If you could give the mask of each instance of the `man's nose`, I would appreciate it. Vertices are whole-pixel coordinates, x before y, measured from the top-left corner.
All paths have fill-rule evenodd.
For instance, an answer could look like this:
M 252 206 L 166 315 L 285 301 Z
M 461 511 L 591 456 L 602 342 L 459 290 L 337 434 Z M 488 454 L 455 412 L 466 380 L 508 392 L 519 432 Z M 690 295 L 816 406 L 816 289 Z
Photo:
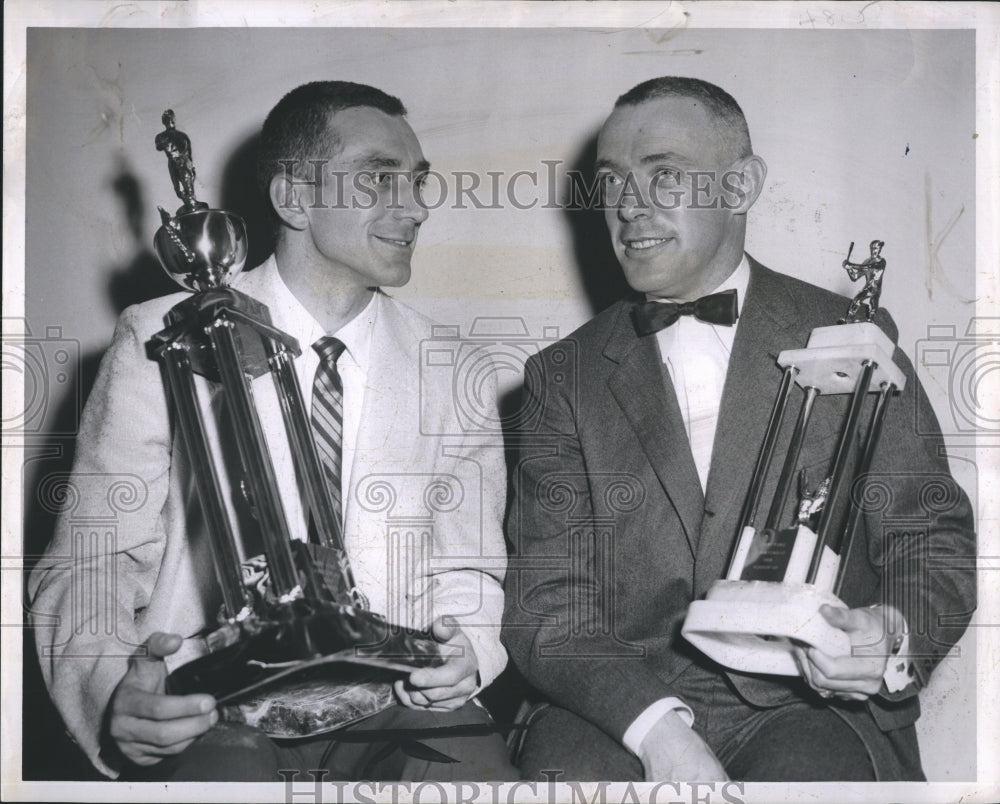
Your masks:
M 630 222 L 650 215 L 650 208 L 649 201 L 643 195 L 637 183 L 631 183 L 625 187 L 619 200 L 617 210 L 618 218 L 624 222 Z
M 422 199 L 419 181 L 413 180 L 402 176 L 400 180 L 401 185 L 400 200 L 396 215 L 401 218 L 408 218 L 419 224 L 425 221 L 429 215 L 429 211 Z

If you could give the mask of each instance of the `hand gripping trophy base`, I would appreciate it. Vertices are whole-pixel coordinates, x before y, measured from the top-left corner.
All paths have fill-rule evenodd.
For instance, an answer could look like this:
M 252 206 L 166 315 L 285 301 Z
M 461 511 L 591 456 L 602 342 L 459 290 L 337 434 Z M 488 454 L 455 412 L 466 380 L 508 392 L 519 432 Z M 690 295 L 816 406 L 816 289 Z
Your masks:
M 682 631 L 686 639 L 704 653 L 726 667 L 744 672 L 791 676 L 799 674 L 791 653 L 792 646 L 815 647 L 832 656 L 849 654 L 850 643 L 846 633 L 828 624 L 818 611 L 823 604 L 847 608 L 835 595 L 820 590 L 815 585 L 757 581 L 721 580 L 714 583 L 704 599 L 691 604 Z
M 838 595 L 861 510 L 853 495 L 848 500 L 846 517 L 836 526 L 832 519 L 839 493 L 848 491 L 868 470 L 879 436 L 888 398 L 905 384 L 905 376 L 892 362 L 893 344 L 874 323 L 814 328 L 806 349 L 786 350 L 777 357 L 784 374 L 751 483 L 737 542 L 726 578 L 713 583 L 704 599 L 690 604 L 681 634 L 703 653 L 726 667 L 745 672 L 790 676 L 799 675 L 791 652 L 794 646 L 815 647 L 834 657 L 849 654 L 851 646 L 847 633 L 828 624 L 819 611 L 822 605 L 847 608 Z M 819 394 L 852 394 L 831 474 L 824 485 L 830 496 L 810 510 L 811 498 L 804 499 L 798 524 L 781 529 L 777 526 L 793 478 L 814 401 Z M 806 392 L 764 528 L 754 525 L 793 379 Z M 857 438 L 864 397 L 873 392 L 879 393 L 865 445 L 860 448 L 852 479 L 847 483 L 848 457 Z M 818 527 L 811 527 L 810 515 L 818 517 Z

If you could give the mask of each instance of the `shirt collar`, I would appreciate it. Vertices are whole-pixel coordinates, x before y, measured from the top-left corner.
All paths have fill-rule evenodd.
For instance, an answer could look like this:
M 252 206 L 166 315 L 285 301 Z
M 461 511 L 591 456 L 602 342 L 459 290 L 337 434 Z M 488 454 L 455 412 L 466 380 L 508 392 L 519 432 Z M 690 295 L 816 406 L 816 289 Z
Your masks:
M 732 326 L 717 325 L 699 321 L 690 316 L 682 316 L 674 325 L 660 330 L 656 334 L 662 356 L 672 355 L 680 338 L 690 346 L 693 337 L 702 343 L 702 348 L 723 349 L 727 357 L 731 353 L 738 321 Z M 738 295 L 739 315 L 743 312 L 750 275 L 750 269 L 748 257 L 744 254 L 736 270 L 710 293 L 715 293 L 735 289 Z M 670 301 L 658 297 L 655 301 Z M 713 345 L 705 347 L 706 342 Z M 686 335 L 681 336 L 682 329 Z
M 363 368 L 367 366 L 370 353 L 374 327 L 383 294 L 376 290 L 367 306 L 354 318 L 334 333 L 327 333 L 281 279 L 273 254 L 264 263 L 245 275 L 238 284 L 239 289 L 267 304 L 274 326 L 297 340 L 302 350 L 308 350 L 318 339 L 327 335 L 333 335 L 345 344 L 346 354 L 355 365 Z
M 367 368 L 371 348 L 375 323 L 383 295 L 380 291 L 376 291 L 366 306 L 361 312 L 333 334 L 345 345 L 347 354 L 359 368 Z
M 739 264 L 734 272 L 716 288 L 711 292 L 714 293 L 722 292 L 733 289 L 737 290 L 738 295 L 739 307 L 741 313 L 746 300 L 746 295 L 749 283 L 750 275 L 750 268 L 747 256 L 744 254 Z
M 740 314 L 741 314 L 745 303 L 750 274 L 750 268 L 748 258 L 744 252 L 740 262 L 735 270 L 719 285 L 706 295 L 722 292 L 733 289 L 737 290 Z M 654 298 L 646 295 L 647 300 L 656 301 L 677 301 L 672 299 Z

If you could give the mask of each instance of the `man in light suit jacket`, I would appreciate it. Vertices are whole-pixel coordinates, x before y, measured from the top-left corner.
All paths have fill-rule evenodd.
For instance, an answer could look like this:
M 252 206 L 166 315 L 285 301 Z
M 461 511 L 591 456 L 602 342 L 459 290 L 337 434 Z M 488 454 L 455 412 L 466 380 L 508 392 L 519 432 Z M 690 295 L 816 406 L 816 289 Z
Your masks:
M 731 95 L 701 80 L 669 77 L 644 82 L 620 98 L 598 137 L 597 170 L 613 246 L 637 298 L 616 303 L 526 366 L 525 406 L 541 410 L 530 432 L 523 433 L 509 528 L 519 569 L 508 576 L 504 640 L 517 667 L 552 704 L 535 711 L 521 753 L 521 769 L 529 778 L 551 770 L 567 779 L 700 780 L 874 780 L 922 778 L 914 725 L 919 713 L 917 693 L 968 623 L 976 602 L 972 569 L 928 570 L 928 556 L 969 557 L 976 553 L 970 504 L 949 474 L 940 436 L 920 437 L 913 432 L 914 414 L 933 415 L 906 357 L 897 347 L 894 360 L 906 375 L 905 389 L 892 400 L 878 451 L 869 471 L 865 512 L 840 594 L 848 609 L 822 608 L 823 617 L 850 637 L 851 656 L 795 648 L 799 677 L 760 676 L 729 671 L 700 654 L 678 633 L 688 606 L 725 574 L 743 505 L 781 375 L 775 356 L 784 349 L 803 348 L 813 327 L 836 324 L 848 300 L 764 267 L 744 253 L 746 218 L 766 179 L 766 164 L 752 152 L 744 115 Z M 841 395 L 818 398 L 800 461 L 813 488 L 829 473 L 848 399 Z M 733 290 L 738 300 L 738 319 L 685 314 L 659 332 L 637 327 L 652 304 L 713 298 L 685 310 L 732 312 Z M 775 455 L 785 455 L 793 417 L 786 417 Z M 895 342 L 896 328 L 881 310 L 875 321 Z M 769 501 L 777 480 L 773 471 L 762 498 Z M 796 500 L 789 499 L 782 523 L 795 515 Z
M 431 321 L 378 290 L 406 284 L 419 228 L 427 216 L 419 188 L 429 168 L 399 100 L 371 87 L 345 82 L 313 82 L 291 92 L 270 112 L 262 131 L 258 178 L 280 221 L 275 253 L 266 263 L 238 278 L 234 287 L 268 305 L 274 325 L 297 339 L 304 353 L 295 361 L 304 399 L 309 400 L 320 357 L 310 344 L 333 334 L 346 346 L 336 364 L 343 386 L 342 511 L 345 543 L 357 584 L 375 611 L 408 628 L 431 628 L 446 658 L 442 667 L 415 670 L 393 687 L 398 703 L 358 724 L 368 730 L 490 724 L 489 716 L 473 697 L 502 671 L 507 659 L 499 638 L 505 549 L 500 528 L 505 496 L 502 451 L 489 433 L 465 436 L 457 421 L 450 377 L 421 372 L 421 345 L 433 336 Z M 146 343 L 164 324 L 163 315 L 183 297 L 179 294 L 130 308 L 123 313 L 83 416 L 67 506 L 50 547 L 30 578 L 31 603 L 44 678 L 72 736 L 101 772 L 135 779 L 281 781 L 278 771 L 329 772 L 329 778 L 453 779 L 514 777 L 500 734 L 426 740 L 455 762 L 429 762 L 425 751 L 384 751 L 386 741 L 342 744 L 323 737 L 280 743 L 249 727 L 220 723 L 211 695 L 164 695 L 165 662 L 187 639 L 214 625 L 220 601 L 190 465 L 173 426 L 158 364 L 147 358 Z M 267 374 L 252 383 L 293 538 L 309 538 L 274 385 Z M 115 483 L 133 488 L 131 503 L 120 507 L 116 538 L 78 555 L 79 525 L 103 514 Z M 199 377 L 198 394 L 214 445 L 231 450 L 232 442 L 215 427 L 218 395 Z M 76 606 L 82 590 L 100 586 L 109 606 Z M 261 552 L 241 528 L 243 558 Z M 239 505 L 229 502 L 235 522 Z

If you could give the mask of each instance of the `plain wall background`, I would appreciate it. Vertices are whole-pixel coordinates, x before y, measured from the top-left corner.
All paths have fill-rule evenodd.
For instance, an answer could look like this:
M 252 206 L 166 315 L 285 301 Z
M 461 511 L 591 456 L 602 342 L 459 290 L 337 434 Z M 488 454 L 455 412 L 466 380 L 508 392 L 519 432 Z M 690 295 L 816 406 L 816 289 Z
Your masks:
M 286 91 L 309 80 L 334 78 L 370 83 L 402 98 L 432 168 L 441 173 L 502 171 L 506 179 L 519 170 L 537 171 L 541 185 L 533 197 L 519 184 L 522 196 L 548 199 L 546 160 L 571 168 L 587 168 L 596 132 L 618 95 L 643 79 L 666 74 L 690 75 L 718 83 L 736 97 L 747 116 L 755 150 L 770 166 L 765 190 L 750 215 L 748 251 L 767 265 L 847 295 L 856 292 L 839 265 L 853 239 L 855 261 L 864 258 L 870 239 L 883 238 L 888 265 L 882 301 L 899 323 L 901 347 L 914 359 L 929 325 L 952 325 L 962 335 L 975 311 L 975 32 L 958 30 L 494 29 L 34 29 L 28 32 L 25 315 L 31 334 L 79 343 L 80 368 L 61 382 L 53 373 L 39 398 L 39 438 L 25 464 L 28 553 L 44 544 L 45 516 L 33 511 L 33 492 L 44 475 L 65 467 L 78 403 L 73 395 L 86 388 L 124 304 L 174 290 L 159 274 L 150 247 L 160 206 L 177 207 L 162 155 L 152 145 L 167 106 L 193 142 L 199 199 L 254 216 L 253 184 L 245 175 L 253 138 L 267 112 Z M 565 335 L 610 301 L 621 280 L 599 218 L 552 209 L 455 209 L 455 185 L 422 228 L 411 283 L 394 294 L 467 334 L 476 316 L 521 318 L 530 335 Z M 926 712 L 919 725 L 926 771 L 933 780 L 974 779 L 976 753 L 974 640 L 965 638 L 960 659 L 945 662 L 922 700 Z M 955 476 L 976 502 L 978 478 L 967 438 L 952 439 Z M 954 391 L 936 381 L 926 388 L 947 430 L 953 429 Z M 513 370 L 503 378 L 508 388 L 518 381 Z

